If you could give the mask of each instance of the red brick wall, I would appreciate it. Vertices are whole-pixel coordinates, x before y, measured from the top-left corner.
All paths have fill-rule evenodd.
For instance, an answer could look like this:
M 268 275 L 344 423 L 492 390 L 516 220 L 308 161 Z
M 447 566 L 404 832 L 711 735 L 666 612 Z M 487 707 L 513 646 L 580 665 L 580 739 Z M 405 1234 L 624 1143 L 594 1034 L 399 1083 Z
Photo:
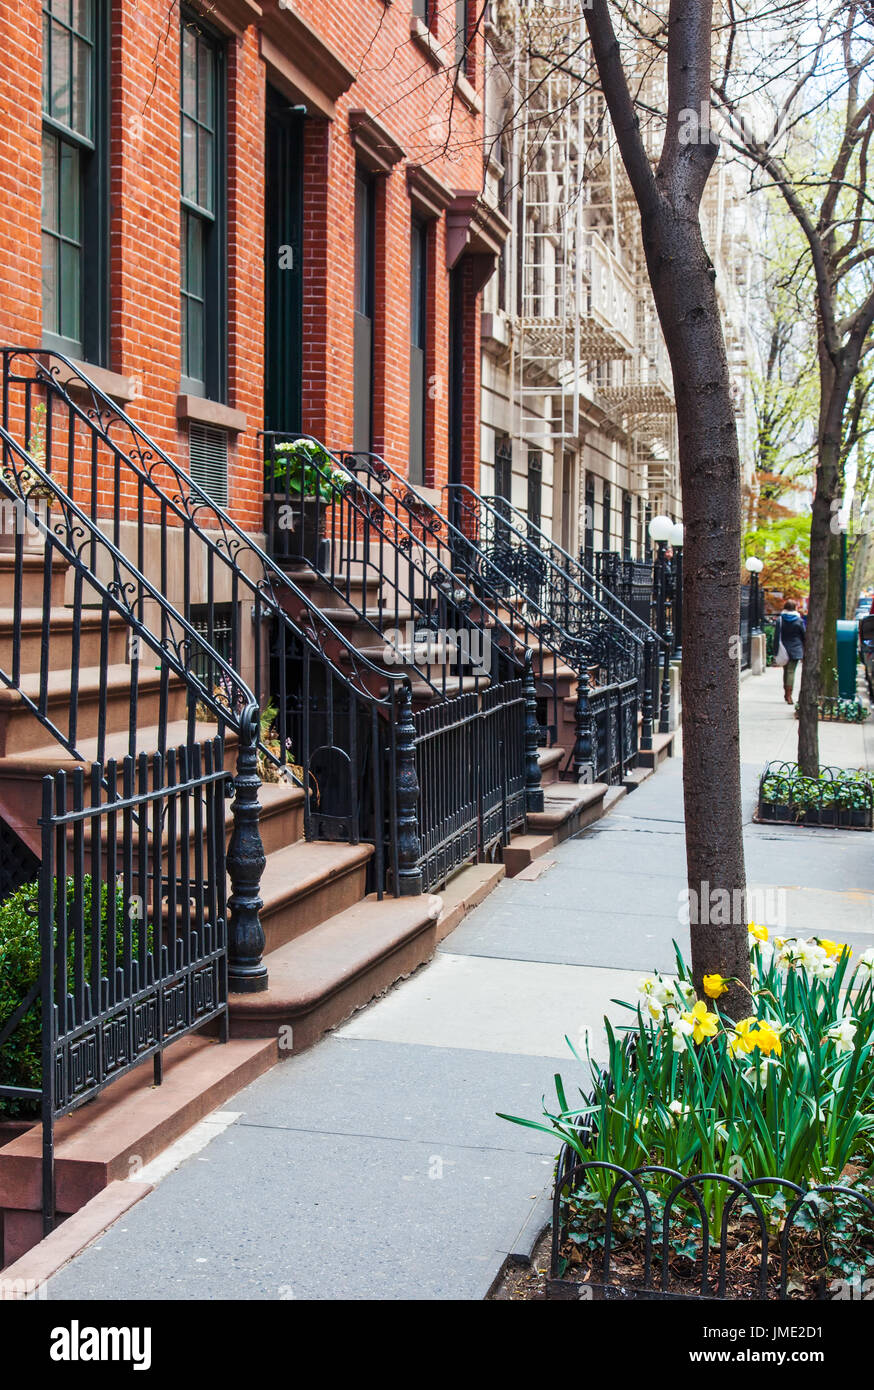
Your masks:
M 305 131 L 304 319 L 303 426 L 336 446 L 351 444 L 355 152 L 349 134 L 349 110 L 363 107 L 389 130 L 406 155 L 379 183 L 374 425 L 375 444 L 399 468 L 406 469 L 409 437 L 410 214 L 406 162 L 422 163 L 453 190 L 479 189 L 482 182 L 481 118 L 452 93 L 452 68 L 437 71 L 410 39 L 410 0 L 334 0 L 297 0 L 296 9 L 359 76 L 337 104 L 336 120 L 307 119 Z M 161 446 L 186 463 L 188 446 L 175 418 L 180 376 L 179 270 L 179 27 L 163 0 L 120 0 L 112 5 L 110 197 L 110 369 L 136 380 L 139 394 L 129 411 Z M 227 37 L 228 157 L 228 404 L 247 416 L 247 430 L 231 448 L 231 501 L 240 523 L 256 529 L 261 521 L 261 450 L 255 434 L 262 426 L 263 356 L 264 65 L 255 26 Z M 41 335 L 40 280 L 40 172 L 41 8 L 38 0 L 0 0 L 6 61 L 0 66 L 0 171 L 4 192 L 4 214 L 0 237 L 0 342 L 39 344 Z M 445 481 L 447 443 L 448 275 L 445 262 L 445 219 L 439 219 L 429 235 L 429 319 L 426 469 L 429 483 Z M 469 305 L 465 391 L 465 478 L 475 482 L 479 448 L 478 309 L 473 296 Z M 435 38 L 450 45 L 455 4 L 441 0 L 435 19 Z M 482 71 L 482 41 L 476 38 L 473 74 Z M 221 14 L 220 0 L 204 9 L 213 20 Z

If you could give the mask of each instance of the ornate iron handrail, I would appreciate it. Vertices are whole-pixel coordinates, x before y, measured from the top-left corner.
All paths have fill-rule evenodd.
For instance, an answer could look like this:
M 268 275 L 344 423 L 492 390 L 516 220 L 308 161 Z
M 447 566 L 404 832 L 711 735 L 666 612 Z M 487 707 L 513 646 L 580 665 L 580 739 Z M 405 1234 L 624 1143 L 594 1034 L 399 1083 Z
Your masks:
M 22 430 L 25 452 L 34 441 L 51 479 L 54 462 L 67 479 L 66 492 L 91 511 L 93 559 L 99 546 L 98 512 L 104 506 L 115 549 L 120 547 L 123 503 L 128 502 L 134 518 L 137 574 L 145 571 L 146 502 L 150 500 L 161 535 L 159 592 L 168 589 L 167 530 L 175 522 L 182 534 L 184 621 L 192 630 L 190 584 L 195 561 L 206 577 L 208 609 L 204 647 L 214 652 L 216 570 L 223 572 L 232 613 L 238 615 L 243 594 L 251 599 L 254 634 L 251 683 L 258 712 L 265 710 L 274 691 L 279 695 L 274 737 L 256 720 L 251 746 L 240 745 L 234 806 L 235 824 L 227 859 L 231 883 L 230 988 L 246 992 L 266 988 L 259 888 L 266 861 L 259 831 L 259 763 L 286 776 L 293 767 L 302 768 L 306 834 L 374 838 L 373 882 L 380 896 L 388 878 L 395 893 L 401 892 L 396 834 L 397 725 L 405 674 L 383 669 L 349 646 L 345 636 L 217 503 L 74 363 L 62 354 L 18 347 L 3 348 L 3 426 Z M 321 804 L 332 753 L 343 762 L 345 804 Z M 241 635 L 235 619 L 229 658 L 223 664 L 235 671 L 241 666 Z M 263 622 L 271 621 L 273 679 L 262 646 Z M 300 700 L 293 704 L 288 682 L 289 666 L 295 669 Z M 295 622 L 286 607 L 294 603 L 300 620 Z M 322 773 L 321 780 L 311 772 L 313 759 Z M 336 662 L 343 652 L 348 675 Z M 297 748 L 290 747 L 292 730 L 298 735 Z

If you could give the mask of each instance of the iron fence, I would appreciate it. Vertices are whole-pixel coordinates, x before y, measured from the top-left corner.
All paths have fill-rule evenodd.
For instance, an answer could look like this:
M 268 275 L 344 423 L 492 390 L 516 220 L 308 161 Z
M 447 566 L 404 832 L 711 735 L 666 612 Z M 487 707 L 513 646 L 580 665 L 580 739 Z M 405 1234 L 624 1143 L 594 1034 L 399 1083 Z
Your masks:
M 54 1132 L 55 1122 L 144 1061 L 153 1058 L 155 1084 L 162 1082 L 164 1048 L 185 1034 L 217 1020 L 221 1041 L 227 1040 L 227 948 L 224 802 L 231 781 L 223 766 L 223 741 L 216 740 L 91 766 L 89 778 L 81 768 L 42 779 L 41 852 L 38 893 L 39 974 L 0 1032 L 0 1050 L 19 1029 L 38 1032 L 41 1061 L 38 1085 L 0 1085 L 0 1097 L 39 1104 L 42 1118 L 44 1229 L 51 1230 L 55 1219 Z
M 575 781 L 619 783 L 636 764 L 638 751 L 638 680 L 629 680 L 591 690 L 580 686 L 578 690 L 576 716 L 576 742 L 571 765 Z
M 862 1192 L 846 1185 L 802 1186 L 775 1176 L 744 1182 L 719 1172 L 688 1175 L 653 1164 L 632 1170 L 603 1161 L 580 1162 L 575 1151 L 565 1145 L 560 1156 L 554 1193 L 549 1295 L 558 1299 L 718 1300 L 723 1298 L 769 1300 L 826 1299 L 846 1284 L 847 1244 L 861 1244 L 866 1258 L 874 1254 L 874 1202 Z
M 420 871 L 425 892 L 444 884 L 451 873 L 472 860 L 486 861 L 509 843 L 511 832 L 524 827 L 526 816 L 526 697 L 523 681 L 514 680 L 418 712 L 414 715 L 416 772 L 420 793 L 419 809 Z
M 832 767 L 821 767 L 818 779 L 801 776 L 796 763 L 771 760 L 766 766 L 759 781 L 756 820 L 837 829 L 857 829 L 870 830 L 874 824 L 874 786 L 867 771 L 854 772 Z

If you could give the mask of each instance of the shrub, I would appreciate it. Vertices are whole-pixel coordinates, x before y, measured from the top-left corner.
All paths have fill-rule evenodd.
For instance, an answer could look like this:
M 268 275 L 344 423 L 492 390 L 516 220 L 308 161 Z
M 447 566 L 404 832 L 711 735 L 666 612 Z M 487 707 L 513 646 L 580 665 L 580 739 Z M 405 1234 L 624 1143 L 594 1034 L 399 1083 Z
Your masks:
M 331 457 L 325 449 L 313 440 L 286 441 L 275 445 L 274 458 L 265 460 L 265 486 L 271 490 L 287 490 L 289 494 L 307 497 L 318 497 L 324 502 L 332 502 L 350 480 L 347 474 L 337 469 Z
M 40 951 L 38 909 L 38 884 L 32 883 L 22 887 L 0 904 L 0 1032 L 38 978 L 40 970 Z M 0 1049 L 0 1084 L 39 1088 L 42 1076 L 41 1045 L 41 1005 L 38 999 Z M 0 1098 L 0 1113 L 12 1116 L 38 1113 L 38 1103 Z M 89 922 L 91 914 L 92 882 L 89 874 L 82 881 L 84 921 Z M 122 924 L 124 919 L 124 898 L 121 884 L 116 884 L 116 923 Z M 69 877 L 66 884 L 68 916 L 72 914 L 75 894 L 75 881 Z M 108 887 L 104 882 L 101 886 L 101 920 L 105 928 L 108 900 Z M 73 959 L 73 939 L 68 942 L 68 978 L 72 985 Z M 90 968 L 90 941 L 86 933 L 85 950 L 86 973 Z M 123 930 L 119 924 L 117 935 L 117 952 L 122 952 Z

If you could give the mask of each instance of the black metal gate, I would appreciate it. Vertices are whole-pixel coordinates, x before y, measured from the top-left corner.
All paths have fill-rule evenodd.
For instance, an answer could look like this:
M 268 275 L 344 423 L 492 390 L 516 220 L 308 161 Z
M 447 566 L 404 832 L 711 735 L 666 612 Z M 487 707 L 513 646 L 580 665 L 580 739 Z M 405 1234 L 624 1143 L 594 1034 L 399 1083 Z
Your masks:
M 190 1031 L 217 1019 L 222 1042 L 227 1039 L 227 958 L 224 800 L 229 778 L 224 769 L 221 739 L 200 745 L 94 765 L 87 780 L 82 769 L 43 778 L 41 827 L 42 853 L 38 884 L 39 975 L 0 1031 L 0 1047 L 38 1013 L 41 1032 L 41 1075 L 38 1085 L 0 1085 L 0 1097 L 39 1103 L 43 1119 L 43 1229 L 51 1231 L 54 1220 L 54 1123 L 149 1057 L 153 1059 L 155 1083 L 161 1083 L 164 1047 Z

